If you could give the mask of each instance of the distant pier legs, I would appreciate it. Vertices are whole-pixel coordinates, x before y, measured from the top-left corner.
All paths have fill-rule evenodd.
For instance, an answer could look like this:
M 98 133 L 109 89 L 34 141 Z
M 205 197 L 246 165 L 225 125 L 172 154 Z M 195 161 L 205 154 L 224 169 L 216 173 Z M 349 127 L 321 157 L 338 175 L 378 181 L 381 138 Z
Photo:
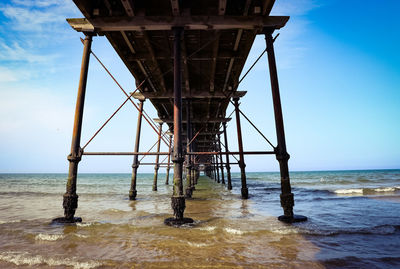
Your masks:
M 171 198 L 171 205 L 174 212 L 174 217 L 166 219 L 164 224 L 171 225 L 180 225 L 186 223 L 193 223 L 192 219 L 183 217 L 185 208 L 185 199 L 183 191 L 183 185 L 182 174 L 184 158 L 183 154 L 182 127 L 182 83 L 181 78 L 182 74 L 181 63 L 181 43 L 183 28 L 179 27 L 173 27 L 174 39 L 174 148 L 173 155 L 174 171 L 173 194 Z
M 216 166 L 215 167 L 217 174 L 217 183 L 220 183 L 220 177 L 219 168 L 220 170 L 219 161 L 219 156 L 217 155 L 215 155 Z M 214 142 L 215 151 L 218 151 L 218 147 L 217 142 Z
M 169 138 L 169 152 L 167 160 L 166 176 L 166 180 L 165 184 L 168 185 L 169 185 L 169 178 L 170 168 L 171 152 L 172 136 L 170 133 Z
M 222 154 L 219 155 L 220 161 L 221 167 L 220 165 L 221 173 L 221 183 L 225 185 L 225 179 L 224 174 L 223 161 Z M 218 151 L 220 152 L 222 151 L 221 146 L 220 138 L 220 134 L 218 134 Z
M 270 31 L 265 33 L 266 44 L 267 48 L 269 68 L 272 93 L 276 128 L 277 140 L 278 144 L 275 150 L 276 152 L 276 157 L 279 163 L 281 179 L 281 192 L 280 199 L 284 214 L 278 218 L 279 220 L 291 223 L 301 221 L 306 221 L 308 217 L 293 214 L 294 201 L 294 197 L 291 191 L 290 178 L 289 176 L 288 161 L 290 157 L 286 150 L 286 146 L 284 128 L 278 80 L 276 64 L 273 43 L 272 32 Z
M 246 180 L 245 165 L 244 160 L 243 147 L 241 129 L 240 119 L 239 108 L 239 98 L 235 98 L 233 99 L 235 106 L 236 123 L 237 127 L 238 144 L 239 150 L 239 165 L 241 172 L 241 185 L 242 183 L 241 191 L 242 199 L 248 199 L 248 190 Z
M 137 174 L 137 170 L 139 166 L 138 155 L 134 155 L 132 167 L 131 188 L 130 186 L 129 196 L 129 200 L 135 200 L 136 198 L 137 193 L 136 188 Z M 137 152 L 139 151 L 140 136 L 141 130 L 141 126 L 143 110 L 143 106 L 145 99 L 139 99 L 140 102 L 139 107 L 139 111 L 137 123 L 137 128 L 134 151 Z
M 192 168 L 191 157 L 190 155 L 186 155 L 186 187 L 185 194 L 186 192 L 186 197 L 191 198 L 192 196 L 192 179 L 193 181 L 192 174 Z M 191 132 L 191 126 L 190 105 L 190 100 L 186 100 L 186 148 L 187 152 L 190 152 L 192 148 L 190 144 L 192 135 Z
M 226 158 L 226 164 L 228 187 L 227 185 L 228 190 L 232 190 L 231 178 L 230 167 L 230 163 L 228 151 L 228 144 L 226 130 L 226 122 L 221 123 L 223 124 L 224 140 L 225 144 Z
M 157 182 L 158 178 L 159 162 L 159 155 L 156 155 L 155 165 L 154 170 L 155 170 L 154 173 L 153 185 L 152 189 L 153 191 L 157 191 Z M 160 148 L 162 132 L 162 126 L 163 122 L 159 122 L 159 131 L 158 136 L 157 149 L 157 153 L 161 152 L 160 151 Z
M 83 219 L 74 217 L 78 204 L 78 196 L 76 193 L 76 185 L 77 181 L 78 165 L 81 159 L 82 154 L 82 150 L 80 146 L 81 135 L 83 115 L 85 96 L 89 63 L 92 40 L 92 34 L 87 34 L 84 40 L 84 47 L 82 59 L 80 77 L 76 104 L 74 124 L 71 147 L 71 152 L 68 156 L 69 166 L 69 171 L 66 189 L 66 192 L 63 197 L 64 218 L 58 218 L 53 220 L 53 222 L 68 223 L 79 222 Z

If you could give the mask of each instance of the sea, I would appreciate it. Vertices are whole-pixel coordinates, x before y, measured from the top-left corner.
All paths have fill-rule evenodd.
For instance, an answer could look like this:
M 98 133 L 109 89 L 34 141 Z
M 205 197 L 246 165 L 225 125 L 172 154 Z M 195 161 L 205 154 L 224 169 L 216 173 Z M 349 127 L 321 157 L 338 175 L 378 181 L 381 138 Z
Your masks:
M 75 216 L 82 217 L 83 222 L 75 225 L 56 225 L 51 223 L 52 218 L 63 216 L 62 200 L 67 178 L 67 174 L 0 174 L 0 268 L 369 268 L 400 268 L 400 170 L 367 170 L 363 171 L 337 171 L 291 172 L 292 191 L 295 197 L 294 213 L 307 216 L 309 221 L 291 224 L 282 223 L 276 219 L 282 212 L 279 199 L 280 189 L 280 173 L 246 173 L 250 199 L 242 200 L 240 196 L 240 173 L 232 173 L 233 190 L 229 191 L 226 187 L 201 174 L 192 198 L 186 200 L 185 216 L 195 219 L 194 224 L 174 227 L 164 225 L 164 219 L 171 217 L 170 197 L 172 193 L 171 176 L 169 185 L 165 185 L 165 174 L 159 173 L 158 191 L 152 191 L 153 174 L 139 174 L 137 188 L 138 192 L 137 201 L 128 200 L 131 174 L 79 174 L 77 188 L 80 202 Z

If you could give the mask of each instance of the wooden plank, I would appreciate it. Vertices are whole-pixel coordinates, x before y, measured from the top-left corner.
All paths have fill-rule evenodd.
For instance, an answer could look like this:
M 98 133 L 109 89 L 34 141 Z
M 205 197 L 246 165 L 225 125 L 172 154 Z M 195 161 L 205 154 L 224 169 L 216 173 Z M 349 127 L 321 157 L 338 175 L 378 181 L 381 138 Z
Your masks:
M 121 31 L 121 35 L 123 36 L 123 40 L 124 39 L 132 54 L 135 54 L 136 53 L 134 48 L 133 48 L 132 44 L 128 38 L 125 32 L 123 31 Z
M 132 0 L 121 0 L 121 2 L 124 8 L 126 13 L 129 17 L 133 17 L 134 15 L 133 3 Z
M 76 30 L 79 31 L 83 28 L 95 28 L 97 32 L 118 31 L 132 31 L 155 30 L 171 30 L 172 27 L 183 27 L 187 30 L 217 30 L 240 29 L 258 29 L 260 30 L 264 28 L 279 29 L 283 27 L 287 22 L 289 18 L 288 16 L 273 16 L 251 15 L 249 16 L 181 16 L 177 17 L 167 16 L 145 16 L 123 17 L 99 17 L 90 19 L 90 23 L 88 19 L 67 19 L 68 23 Z
M 146 32 L 143 32 L 143 40 L 145 45 L 146 43 L 146 48 L 148 49 L 150 56 L 150 58 L 155 67 L 160 75 L 158 78 L 161 85 L 162 91 L 165 92 L 166 90 L 165 82 L 164 77 L 162 73 L 157 60 L 156 60 L 154 51 L 151 44 L 149 40 L 149 38 Z

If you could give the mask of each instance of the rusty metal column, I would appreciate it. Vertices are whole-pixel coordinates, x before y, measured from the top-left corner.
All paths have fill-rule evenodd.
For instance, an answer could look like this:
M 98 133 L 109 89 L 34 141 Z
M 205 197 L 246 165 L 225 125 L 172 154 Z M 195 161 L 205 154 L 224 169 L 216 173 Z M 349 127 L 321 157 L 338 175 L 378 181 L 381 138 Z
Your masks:
M 240 121 L 239 106 L 239 98 L 234 98 L 235 110 L 237 129 L 239 152 L 240 159 L 239 160 L 239 165 L 241 172 L 241 183 L 242 185 L 241 190 L 241 194 L 243 199 L 248 199 L 248 190 L 246 180 L 245 165 L 244 160 L 243 147 L 241 129 Z
M 288 161 L 290 157 L 286 149 L 286 145 L 284 129 L 282 112 L 278 80 L 276 64 L 273 44 L 272 31 L 270 31 L 265 33 L 266 44 L 267 48 L 269 68 L 270 78 L 274 109 L 275 120 L 277 139 L 278 144 L 275 150 L 276 152 L 276 157 L 280 165 L 281 185 L 281 191 L 280 200 L 285 214 L 277 218 L 280 220 L 286 222 L 295 222 L 308 220 L 305 216 L 293 215 L 294 197 L 291 191 L 290 179 L 289 176 Z
M 159 163 L 159 155 L 156 155 L 155 165 L 154 170 L 155 170 L 154 173 L 153 184 L 152 189 L 153 191 L 157 191 L 157 181 L 158 177 Z M 157 153 L 161 152 L 160 151 L 161 138 L 162 132 L 162 126 L 163 122 L 159 122 L 159 131 L 158 136 Z
M 193 222 L 193 220 L 188 218 L 183 218 L 185 207 L 185 199 L 183 191 L 183 187 L 182 174 L 184 158 L 183 154 L 182 135 L 182 99 L 181 94 L 182 90 L 181 75 L 182 77 L 181 60 L 181 43 L 183 28 L 179 27 L 173 27 L 172 29 L 174 36 L 174 108 L 174 148 L 173 155 L 174 171 L 173 194 L 171 198 L 171 205 L 174 212 L 174 217 L 166 219 L 164 222 L 168 225 L 179 225 L 186 223 Z
M 64 218 L 59 218 L 52 220 L 55 222 L 70 223 L 83 221 L 80 217 L 74 218 L 75 212 L 78 206 L 78 196 L 76 193 L 76 186 L 78 169 L 78 165 L 81 159 L 82 154 L 82 150 L 80 146 L 81 135 L 83 116 L 85 96 L 89 63 L 92 40 L 92 34 L 86 34 L 84 41 L 84 46 L 81 67 L 77 98 L 75 112 L 74 124 L 71 147 L 71 152 L 68 156 L 69 166 L 69 171 L 66 188 L 66 192 L 63 197 Z
M 186 197 L 190 198 L 192 195 L 192 171 L 191 156 L 187 154 L 186 157 L 186 187 L 185 194 L 186 192 Z M 188 98 L 186 101 L 186 151 L 189 152 L 191 148 L 190 143 L 191 138 L 192 134 L 191 133 L 191 128 L 190 101 Z
M 226 165 L 227 175 L 228 187 L 227 185 L 228 190 L 232 190 L 231 178 L 230 167 L 230 163 L 228 151 L 228 143 L 226 131 L 226 122 L 223 122 L 224 141 L 225 142 L 226 160 Z
M 215 167 L 217 174 L 217 183 L 220 183 L 220 179 L 219 166 L 218 155 L 215 155 L 215 160 L 216 164 Z M 213 151 L 217 151 L 217 145 L 215 141 L 214 144 L 214 148 L 215 150 Z
M 223 164 L 222 154 L 220 154 L 219 157 L 220 158 L 220 162 L 221 166 L 220 165 L 221 173 L 221 183 L 225 185 L 224 171 Z M 220 138 L 220 134 L 218 134 L 218 144 L 219 152 L 221 152 L 222 151 L 221 146 Z
M 168 154 L 167 164 L 166 175 L 166 180 L 165 184 L 168 185 L 169 185 L 169 180 L 170 164 L 170 160 L 171 154 Z M 171 150 L 172 138 L 172 134 L 170 134 L 169 137 L 169 152 L 173 152 Z
M 129 196 L 129 200 L 135 200 L 136 198 L 137 193 L 136 188 L 137 174 L 137 170 L 139 166 L 138 155 L 134 155 L 132 167 L 131 188 L 130 186 Z M 134 152 L 139 152 L 139 148 L 141 129 L 141 125 L 143 113 L 143 107 L 145 99 L 139 99 L 140 103 L 139 106 L 139 110 L 137 122 L 137 128 L 136 135 Z

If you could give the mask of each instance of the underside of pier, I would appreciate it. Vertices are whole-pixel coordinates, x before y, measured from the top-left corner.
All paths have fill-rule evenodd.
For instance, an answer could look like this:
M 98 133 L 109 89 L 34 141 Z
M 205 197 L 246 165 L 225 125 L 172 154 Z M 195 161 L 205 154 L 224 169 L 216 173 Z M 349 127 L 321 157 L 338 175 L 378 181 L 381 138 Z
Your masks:
M 162 132 L 162 125 L 166 124 L 169 131 L 170 151 L 166 154 L 171 156 L 174 167 L 174 190 L 171 200 L 174 216 L 167 223 L 177 224 L 189 221 L 183 217 L 185 196 L 190 197 L 194 189 L 199 169 L 217 180 L 216 172 L 221 171 L 222 183 L 225 184 L 224 167 L 227 171 L 228 189 L 232 188 L 230 182 L 230 170 L 229 156 L 234 154 L 227 149 L 226 132 L 226 123 L 231 120 L 230 115 L 226 115 L 227 108 L 230 103 L 235 106 L 239 143 L 238 162 L 242 172 L 242 198 L 248 198 L 245 174 L 244 155 L 241 138 L 239 100 L 246 92 L 238 90 L 240 76 L 256 35 L 261 34 L 265 35 L 270 69 L 278 141 L 278 145 L 265 154 L 275 154 L 280 164 L 282 183 L 281 203 L 284 210 L 283 220 L 290 222 L 296 221 L 292 209 L 294 204 L 291 192 L 287 164 L 288 156 L 284 139 L 283 124 L 275 62 L 272 33 L 283 27 L 290 17 L 285 16 L 269 16 L 275 0 L 110 0 L 73 0 L 85 18 L 67 19 L 68 23 L 76 30 L 85 34 L 85 46 L 79 91 L 84 91 L 78 97 L 72 149 L 69 157 L 70 165 L 70 173 L 66 193 L 64 197 L 65 219 L 72 220 L 77 206 L 76 181 L 78 163 L 85 152 L 80 146 L 81 115 L 83 111 L 84 94 L 92 36 L 105 36 L 118 54 L 135 79 L 137 90 L 128 96 L 140 100 L 138 127 L 134 156 L 132 183 L 130 199 L 136 199 L 136 171 L 138 167 L 140 128 L 144 100 L 149 100 L 158 113 L 159 133 L 158 144 L 169 136 Z M 184 193 L 182 176 L 184 168 L 188 179 Z M 221 135 L 225 135 L 224 151 L 221 145 Z M 157 174 L 153 190 L 157 189 Z M 221 156 L 226 154 L 226 161 Z M 158 171 L 158 157 L 156 167 Z

